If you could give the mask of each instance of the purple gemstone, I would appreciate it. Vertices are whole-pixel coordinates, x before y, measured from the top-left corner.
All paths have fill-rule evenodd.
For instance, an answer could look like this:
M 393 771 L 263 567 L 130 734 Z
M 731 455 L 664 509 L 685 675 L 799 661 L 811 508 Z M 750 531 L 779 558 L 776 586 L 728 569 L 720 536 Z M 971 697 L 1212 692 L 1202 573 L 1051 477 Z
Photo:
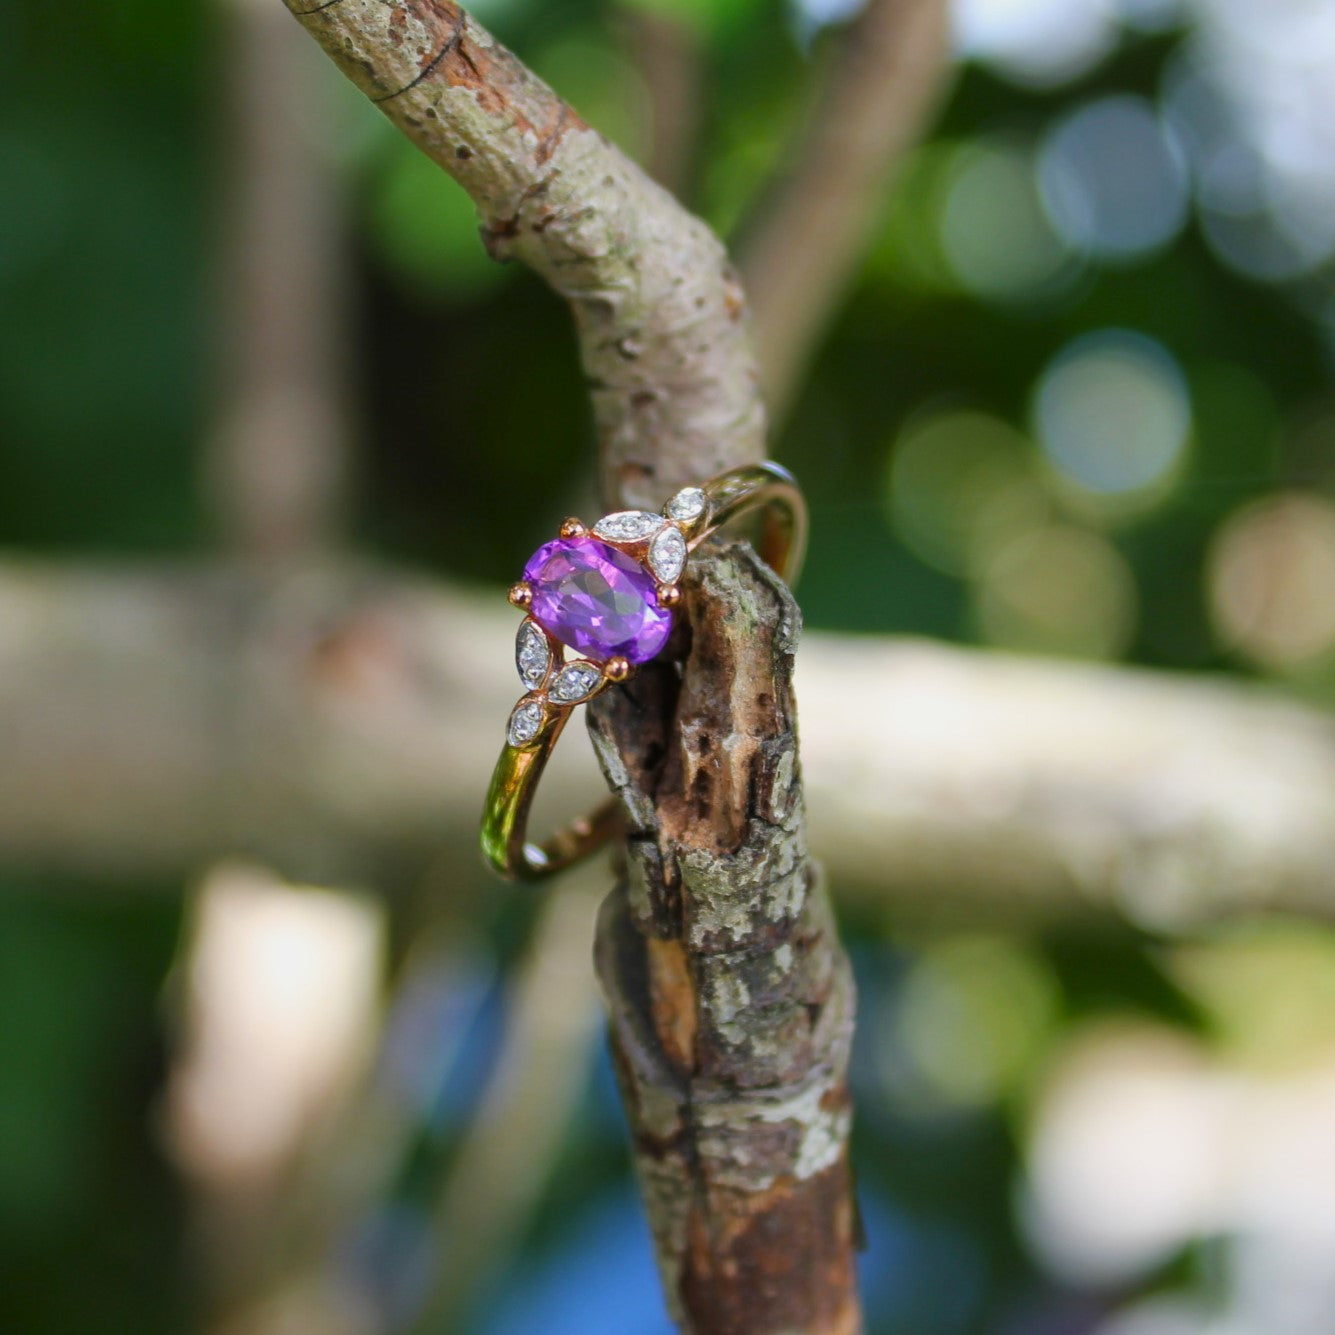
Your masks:
M 664 647 L 672 626 L 672 613 L 657 604 L 655 580 L 637 561 L 622 551 L 591 536 L 551 541 L 537 550 L 524 568 L 524 578 L 533 591 L 531 614 L 545 629 L 576 651 L 600 661 L 619 655 L 638 665 L 651 659 Z

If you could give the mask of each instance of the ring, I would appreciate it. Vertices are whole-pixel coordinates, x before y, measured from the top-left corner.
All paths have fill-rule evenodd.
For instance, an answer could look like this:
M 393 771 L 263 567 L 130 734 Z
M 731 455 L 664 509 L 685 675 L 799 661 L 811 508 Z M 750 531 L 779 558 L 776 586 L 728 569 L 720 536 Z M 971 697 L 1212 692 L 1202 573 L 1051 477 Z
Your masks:
M 806 506 L 794 477 L 779 465 L 767 462 L 731 470 L 702 485 L 679 490 L 658 513 L 631 509 L 606 515 L 589 529 L 577 519 L 565 520 L 556 539 L 541 546 L 524 566 L 523 579 L 509 589 L 509 602 L 528 613 L 516 637 L 515 663 L 526 692 L 510 714 L 505 743 L 492 776 L 481 825 L 481 848 L 492 867 L 509 880 L 534 880 L 555 873 L 597 849 L 618 830 L 620 815 L 614 799 L 539 844 L 526 841 L 527 819 L 540 776 L 571 711 L 658 656 L 667 643 L 681 596 L 679 582 L 691 553 L 717 531 L 747 513 L 761 511 L 758 554 L 792 585 L 805 552 Z

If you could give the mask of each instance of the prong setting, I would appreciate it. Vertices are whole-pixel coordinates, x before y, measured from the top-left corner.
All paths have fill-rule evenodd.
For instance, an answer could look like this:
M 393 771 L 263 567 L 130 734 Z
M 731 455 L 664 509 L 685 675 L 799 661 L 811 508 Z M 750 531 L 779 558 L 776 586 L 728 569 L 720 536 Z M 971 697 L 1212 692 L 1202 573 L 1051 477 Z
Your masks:
M 620 577 L 634 592 L 636 579 L 652 632 L 655 616 L 665 638 L 673 622 L 669 613 L 683 598 L 677 580 L 683 571 L 690 546 L 684 534 L 707 513 L 687 504 L 682 515 L 627 510 L 603 517 L 591 528 L 575 517 L 564 520 L 557 543 L 544 545 L 525 567 L 524 578 L 509 588 L 509 603 L 528 614 L 516 637 L 516 668 L 529 693 L 514 707 L 506 733 L 510 746 L 521 750 L 539 745 L 573 708 L 588 701 L 612 684 L 624 682 L 634 673 L 636 663 L 646 659 L 609 644 L 589 646 L 581 643 L 577 631 L 588 635 L 589 628 L 572 617 L 566 626 L 560 604 L 553 604 L 547 562 L 553 549 L 568 544 L 555 555 L 580 567 L 581 563 L 610 581 Z M 571 649 L 584 656 L 566 660 L 563 655 Z M 589 538 L 589 544 L 572 541 Z

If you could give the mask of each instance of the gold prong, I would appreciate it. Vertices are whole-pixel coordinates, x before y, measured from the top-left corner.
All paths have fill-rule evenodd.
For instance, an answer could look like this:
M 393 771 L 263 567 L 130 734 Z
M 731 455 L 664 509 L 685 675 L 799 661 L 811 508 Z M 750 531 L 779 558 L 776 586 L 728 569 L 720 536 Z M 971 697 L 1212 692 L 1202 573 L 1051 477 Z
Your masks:
M 631 675 L 632 665 L 625 657 L 617 656 L 608 660 L 604 668 L 604 675 L 610 682 L 623 682 Z
M 528 583 L 521 581 L 511 586 L 508 592 L 508 600 L 514 606 L 522 610 L 526 610 L 532 605 L 533 593 Z
M 566 539 L 582 537 L 587 534 L 588 529 L 577 517 L 570 517 L 563 522 L 559 530 L 559 536 Z
M 677 606 L 680 602 L 682 597 L 680 588 L 675 585 L 666 585 L 658 587 L 657 596 L 660 607 L 671 608 Z

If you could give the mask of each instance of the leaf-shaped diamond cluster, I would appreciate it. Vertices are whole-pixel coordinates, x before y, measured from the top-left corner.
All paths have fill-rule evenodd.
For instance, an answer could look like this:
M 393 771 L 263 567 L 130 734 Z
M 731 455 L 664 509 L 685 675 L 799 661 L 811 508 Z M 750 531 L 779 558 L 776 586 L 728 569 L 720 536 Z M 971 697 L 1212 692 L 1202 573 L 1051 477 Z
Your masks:
M 687 487 L 672 497 L 660 513 L 628 509 L 603 516 L 592 526 L 591 537 L 626 554 L 617 561 L 638 563 L 653 581 L 645 584 L 647 604 L 661 626 L 657 642 L 641 649 L 638 657 L 630 650 L 613 652 L 601 660 L 595 655 L 565 661 L 562 640 L 568 636 L 559 623 L 529 615 L 519 627 L 515 645 L 515 665 L 526 693 L 511 713 L 507 733 L 508 743 L 516 748 L 535 744 L 560 714 L 588 700 L 612 682 L 625 679 L 636 662 L 646 661 L 665 640 L 678 594 L 677 583 L 684 572 L 689 550 L 688 536 L 702 527 L 709 515 L 710 499 L 701 488 Z M 540 550 L 535 562 L 553 546 L 577 545 L 590 540 L 590 532 L 578 520 L 566 520 L 556 542 Z M 511 590 L 511 602 L 526 609 L 534 604 L 534 585 L 522 582 Z M 586 652 L 588 645 L 568 639 Z

